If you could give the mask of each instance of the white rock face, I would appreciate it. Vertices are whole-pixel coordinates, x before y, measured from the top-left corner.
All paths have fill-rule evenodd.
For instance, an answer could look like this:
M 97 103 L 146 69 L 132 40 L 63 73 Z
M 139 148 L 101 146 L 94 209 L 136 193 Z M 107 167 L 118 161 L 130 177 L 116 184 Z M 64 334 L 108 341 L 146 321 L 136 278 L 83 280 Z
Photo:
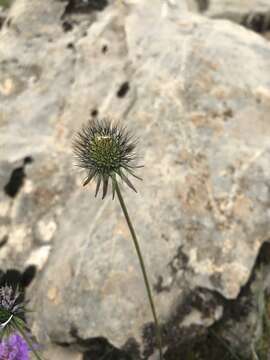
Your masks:
M 32 306 L 35 311 L 34 326 L 41 340 L 47 337 L 56 342 L 74 342 L 73 329 L 83 339 L 102 336 L 119 348 L 133 338 L 144 348 L 146 344 L 141 331 L 152 319 L 140 270 L 131 239 L 117 201 L 94 199 L 93 184 L 84 189 L 80 185 L 84 175 L 75 169 L 71 145 L 74 132 L 91 117 L 110 117 L 127 125 L 139 138 L 138 150 L 145 166 L 138 174 L 145 180 L 137 185 L 138 195 L 122 188 L 145 258 L 160 320 L 168 331 L 168 339 L 175 337 L 180 324 L 199 324 L 209 326 L 221 316 L 222 310 L 217 303 L 210 316 L 197 309 L 182 313 L 181 306 L 197 288 L 219 292 L 224 298 L 234 299 L 248 280 L 260 247 L 269 238 L 270 224 L 269 202 L 270 198 L 270 125 L 269 120 L 270 100 L 270 45 L 259 36 L 227 21 L 214 21 L 186 12 L 177 12 L 169 4 L 164 17 L 164 2 L 156 0 L 155 7 L 146 0 L 133 5 L 111 4 L 98 11 L 79 12 L 77 8 L 67 14 L 64 2 L 36 0 L 34 8 L 27 0 L 17 0 L 0 35 L 0 88 L 5 90 L 0 93 L 0 170 L 0 183 L 4 187 L 12 170 L 29 155 L 34 161 L 24 167 L 27 180 L 14 198 L 2 193 L 0 199 L 9 203 L 11 216 L 0 217 L 3 225 L 8 224 L 13 231 L 20 228 L 20 246 L 10 246 L 18 240 L 6 244 L 10 256 L 2 260 L 4 265 L 25 264 L 33 246 L 41 242 L 54 242 L 49 260 L 32 291 Z
M 32 252 L 26 262 L 26 266 L 28 266 L 32 265 L 36 266 L 37 270 L 42 270 L 47 261 L 51 250 L 51 246 L 49 245 L 45 245 L 43 246 L 42 246 Z

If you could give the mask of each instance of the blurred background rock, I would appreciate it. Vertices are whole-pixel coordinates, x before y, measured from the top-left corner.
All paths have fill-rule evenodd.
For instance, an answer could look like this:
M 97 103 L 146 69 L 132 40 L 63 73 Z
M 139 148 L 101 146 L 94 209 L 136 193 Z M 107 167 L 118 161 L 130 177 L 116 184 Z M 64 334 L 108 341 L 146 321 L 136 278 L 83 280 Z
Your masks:
M 148 265 L 166 345 L 166 360 L 185 359 L 228 359 L 237 357 L 249 360 L 256 353 L 263 359 L 269 356 L 267 320 L 269 316 L 270 150 L 269 146 L 270 128 L 270 46 L 267 40 L 269 6 L 267 1 L 180 1 L 142 0 L 106 1 L 16 0 L 10 8 L 2 10 L 0 40 L 0 259 L 2 271 L 16 271 L 17 281 L 23 284 L 34 313 L 28 318 L 33 331 L 46 349 L 49 358 L 96 359 L 106 356 L 116 359 L 138 359 L 139 350 L 148 360 L 155 357 L 152 319 L 134 250 L 118 205 L 110 199 L 103 201 L 94 198 L 92 185 L 85 189 L 80 186 L 84 175 L 75 168 L 71 145 L 74 134 L 86 120 L 105 117 L 119 120 L 130 128 L 140 140 L 138 149 L 145 166 L 139 174 L 145 180 L 137 185 L 140 194 L 125 193 Z

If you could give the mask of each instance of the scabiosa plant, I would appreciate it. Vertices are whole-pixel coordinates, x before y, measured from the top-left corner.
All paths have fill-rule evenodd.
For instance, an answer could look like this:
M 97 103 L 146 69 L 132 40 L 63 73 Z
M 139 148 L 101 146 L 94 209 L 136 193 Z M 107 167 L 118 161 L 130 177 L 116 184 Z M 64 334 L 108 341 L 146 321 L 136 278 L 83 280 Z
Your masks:
M 0 287 L 0 335 L 2 344 L 6 350 L 10 341 L 5 339 L 9 338 L 13 345 L 15 345 L 18 338 L 12 338 L 12 334 L 16 332 L 19 333 L 38 360 L 42 360 L 36 350 L 35 350 L 29 335 L 28 334 L 29 332 L 26 324 L 24 320 L 25 307 L 25 303 L 22 299 L 22 295 L 18 289 L 8 285 L 3 285 L 5 286 Z M 7 360 L 12 359 L 11 357 L 7 357 Z M 18 345 L 22 343 L 17 342 Z
M 7 338 L 3 339 L 0 343 L 0 359 L 3 360 L 30 360 L 29 354 L 30 350 L 27 343 L 19 333 L 14 333 Z
M 103 188 L 102 199 L 104 199 L 107 193 L 109 181 L 111 179 L 112 190 L 113 199 L 116 193 L 132 237 L 143 275 L 148 297 L 156 327 L 159 350 L 161 360 L 163 360 L 161 334 L 153 299 L 152 294 L 138 240 L 119 187 L 118 180 L 120 179 L 133 190 L 137 191 L 129 179 L 128 174 L 141 180 L 134 172 L 134 169 L 141 167 L 136 164 L 137 157 L 135 152 L 136 142 L 126 129 L 118 125 L 113 125 L 107 120 L 100 121 L 96 120 L 87 122 L 78 133 L 74 141 L 73 146 L 77 161 L 77 165 L 87 171 L 87 176 L 83 183 L 84 186 L 93 180 L 96 180 L 96 189 L 95 196 L 97 196 L 101 183 Z

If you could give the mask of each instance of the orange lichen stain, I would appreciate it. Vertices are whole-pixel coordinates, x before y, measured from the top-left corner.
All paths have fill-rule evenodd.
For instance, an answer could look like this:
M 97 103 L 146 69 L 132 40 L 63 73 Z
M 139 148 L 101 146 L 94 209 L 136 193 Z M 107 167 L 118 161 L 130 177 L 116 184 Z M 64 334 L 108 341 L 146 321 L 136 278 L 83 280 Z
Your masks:
M 125 238 L 129 237 L 130 235 L 126 222 L 124 220 L 120 219 L 117 223 L 115 227 L 114 228 L 113 232 L 113 236 L 117 235 L 121 235 Z
M 9 78 L 6 78 L 0 86 L 0 93 L 5 96 L 8 96 L 13 94 L 15 90 L 15 84 L 13 80 Z
M 216 98 L 220 100 L 224 100 L 228 98 L 229 96 L 229 92 L 228 88 L 222 87 L 223 86 L 218 86 L 212 89 L 214 90 L 211 91 L 211 95 L 215 96 Z
M 258 86 L 254 91 L 254 93 L 257 99 L 258 100 L 262 102 L 269 102 L 270 100 L 270 89 L 262 86 Z
M 54 203 L 57 197 L 57 196 L 54 191 L 44 187 L 45 188 L 37 188 L 33 193 L 33 198 L 37 205 L 38 206 L 50 205 Z
M 194 126 L 198 128 L 203 128 L 205 127 L 213 130 L 215 134 L 220 134 L 223 130 L 224 127 L 223 122 L 220 121 L 220 122 L 215 118 L 214 120 L 212 115 L 211 117 L 211 114 L 207 114 L 199 112 L 193 112 L 189 114 L 190 119 Z
M 124 273 L 122 272 L 112 271 L 109 275 L 104 282 L 103 286 L 100 290 L 103 295 L 114 295 L 119 294 L 119 292 L 123 294 L 126 293 L 126 286 L 129 282 L 131 280 L 127 280 L 131 277 L 132 274 L 126 272 Z
M 56 140 L 61 140 L 59 141 L 66 139 L 68 135 L 68 131 L 64 124 L 59 121 L 60 122 L 56 123 L 56 127 L 55 125 L 56 131 L 55 136 Z M 56 142 L 57 145 L 60 146 L 65 147 L 66 145 L 64 141 L 63 142 L 63 143 Z
M 41 180 L 45 179 L 43 178 L 48 178 L 50 177 L 59 171 L 59 164 L 56 163 L 56 161 L 48 161 L 42 163 L 42 166 L 40 166 L 36 173 L 36 181 Z
M 216 71 L 218 70 L 220 66 L 219 64 L 209 60 L 210 59 L 201 58 L 202 62 L 210 69 Z
M 210 91 L 214 84 L 214 81 L 212 75 L 208 73 L 202 72 L 203 73 L 199 74 L 197 82 L 196 82 L 198 86 L 206 90 Z
M 6 125 L 8 121 L 7 120 L 6 114 L 2 112 L 0 112 L 0 126 L 4 126 Z
M 47 293 L 47 297 L 50 301 L 56 305 L 58 305 L 60 302 L 60 296 L 58 288 L 54 287 L 53 287 L 49 288 L 49 289 Z
M 205 113 L 197 112 L 192 112 L 189 116 L 193 124 L 197 127 L 203 127 L 207 125 L 208 123 L 207 117 Z
M 182 150 L 181 148 L 181 151 L 179 155 L 179 159 L 176 161 L 179 163 L 185 163 L 189 161 L 191 157 L 191 153 L 187 148 L 183 148 Z
M 193 28 L 195 24 L 191 22 L 188 20 L 181 20 L 183 19 L 177 21 L 177 25 L 181 28 L 186 29 L 193 29 Z
M 184 189 L 182 191 L 182 205 L 186 210 L 191 211 L 197 213 L 205 213 L 207 208 L 206 204 L 208 203 L 208 194 L 206 185 L 204 180 L 196 177 L 192 175 L 187 175 L 185 181 L 185 183 L 189 185 Z
M 250 215 L 250 214 L 252 211 L 253 204 L 251 200 L 245 196 L 243 195 L 239 195 L 236 199 L 234 205 L 233 211 L 234 215 L 239 217 L 241 218 L 245 218 Z

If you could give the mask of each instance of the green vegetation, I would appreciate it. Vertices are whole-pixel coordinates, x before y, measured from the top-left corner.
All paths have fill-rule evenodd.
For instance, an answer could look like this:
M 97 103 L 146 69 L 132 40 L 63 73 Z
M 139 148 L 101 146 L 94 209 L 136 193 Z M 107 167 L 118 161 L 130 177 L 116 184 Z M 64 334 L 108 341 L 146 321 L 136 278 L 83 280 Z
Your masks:
M 6 8 L 10 6 L 12 1 L 13 0 L 0 0 L 0 6 Z
M 260 320 L 261 320 L 259 336 L 257 336 L 257 341 L 255 342 L 254 351 L 254 359 L 267 360 L 269 359 L 270 349 L 270 313 L 269 315 L 270 309 L 270 296 L 267 294 L 263 293 L 260 299 L 259 306 L 259 312 Z
M 178 358 L 173 355 L 168 357 L 169 360 L 181 359 L 190 360 L 254 360 L 252 359 L 243 359 L 240 355 L 235 353 L 225 341 L 221 338 L 212 330 L 210 330 L 207 335 L 200 337 L 202 338 L 197 339 L 183 347 L 180 349 Z

